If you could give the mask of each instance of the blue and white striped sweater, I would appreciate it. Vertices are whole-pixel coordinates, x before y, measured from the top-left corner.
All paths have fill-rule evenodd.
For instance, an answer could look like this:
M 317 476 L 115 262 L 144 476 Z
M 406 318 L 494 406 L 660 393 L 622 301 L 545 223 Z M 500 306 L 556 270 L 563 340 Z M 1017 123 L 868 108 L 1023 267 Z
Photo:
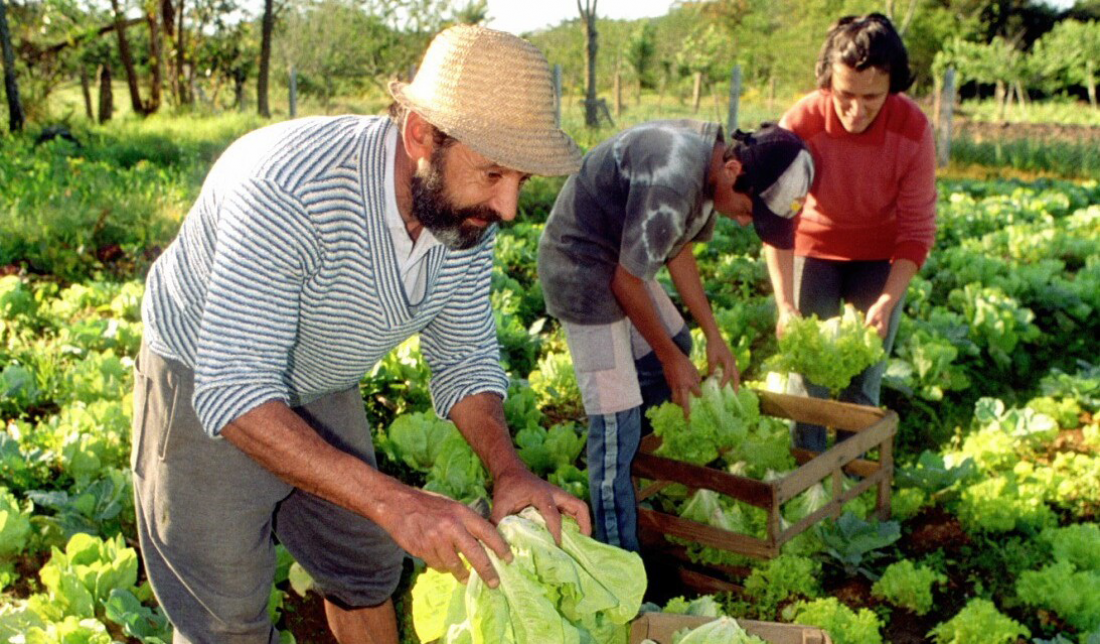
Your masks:
M 418 306 L 409 305 L 385 219 L 385 136 L 391 124 L 387 118 L 347 116 L 296 120 L 262 128 L 236 141 L 214 165 L 178 236 L 155 263 L 147 279 L 143 313 L 147 341 L 155 353 L 182 362 L 195 370 L 194 406 L 206 432 L 216 436 L 226 424 L 264 402 L 280 399 L 293 407 L 353 386 L 382 357 L 414 332 L 421 334 L 421 349 L 432 371 L 431 390 L 437 413 L 445 418 L 454 404 L 467 395 L 488 391 L 505 395 L 508 381 L 502 369 L 489 300 L 494 235 L 473 249 L 457 252 L 438 245 L 426 255 L 427 295 Z

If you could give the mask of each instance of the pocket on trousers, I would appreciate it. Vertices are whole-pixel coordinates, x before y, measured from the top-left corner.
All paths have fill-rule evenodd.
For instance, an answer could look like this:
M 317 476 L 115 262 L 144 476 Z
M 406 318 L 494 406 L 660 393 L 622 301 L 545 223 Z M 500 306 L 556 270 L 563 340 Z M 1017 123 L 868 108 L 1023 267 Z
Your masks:
M 613 332 L 611 325 L 569 325 L 567 331 L 568 342 L 576 371 L 586 373 L 610 370 L 616 367 Z

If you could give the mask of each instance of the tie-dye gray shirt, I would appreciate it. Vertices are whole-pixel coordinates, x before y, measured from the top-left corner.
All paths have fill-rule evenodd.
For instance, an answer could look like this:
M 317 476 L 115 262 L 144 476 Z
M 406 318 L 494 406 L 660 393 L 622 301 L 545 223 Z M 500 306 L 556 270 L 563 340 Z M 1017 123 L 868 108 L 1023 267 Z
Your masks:
M 688 120 L 647 122 L 626 130 L 598 145 L 586 154 L 579 172 L 569 177 L 558 196 L 539 243 L 538 270 L 548 312 L 560 319 L 579 324 L 603 324 L 621 319 L 625 315 L 609 288 L 617 264 L 643 281 L 653 279 L 661 267 L 689 242 L 709 240 L 713 232 L 715 216 L 710 195 L 705 194 L 706 176 L 720 129 L 719 124 Z

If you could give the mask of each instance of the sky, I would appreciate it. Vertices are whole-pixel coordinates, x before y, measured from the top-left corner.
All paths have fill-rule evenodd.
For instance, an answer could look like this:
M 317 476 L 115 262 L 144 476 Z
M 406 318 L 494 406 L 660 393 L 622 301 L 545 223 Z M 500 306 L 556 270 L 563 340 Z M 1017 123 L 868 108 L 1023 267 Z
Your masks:
M 579 17 L 577 0 L 488 0 L 489 16 L 493 19 L 486 25 L 496 29 L 518 34 L 559 24 L 562 20 Z M 667 14 L 673 2 L 669 0 L 598 0 L 596 12 L 599 18 L 620 19 L 633 19 L 662 16 Z
M 487 25 L 493 28 L 518 34 L 556 25 L 565 19 L 578 17 L 577 0 L 488 0 L 489 16 L 493 19 Z M 666 15 L 673 2 L 672 0 L 597 0 L 597 15 L 602 18 L 619 19 L 634 19 Z M 1042 0 L 1048 4 L 1063 10 L 1071 6 L 1074 0 Z

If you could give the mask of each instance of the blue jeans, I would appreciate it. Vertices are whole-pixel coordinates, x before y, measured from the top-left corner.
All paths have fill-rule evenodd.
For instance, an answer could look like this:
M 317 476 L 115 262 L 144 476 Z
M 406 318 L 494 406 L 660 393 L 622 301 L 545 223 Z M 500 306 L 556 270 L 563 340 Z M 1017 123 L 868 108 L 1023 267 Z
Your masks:
M 636 498 L 630 472 L 642 435 L 651 431 L 648 419 L 644 417 L 643 410 L 671 399 L 671 392 L 665 380 L 661 364 L 654 353 L 650 352 L 634 361 L 644 405 L 612 414 L 590 415 L 587 445 L 587 460 L 595 537 L 600 541 L 632 551 L 638 551 Z M 686 326 L 672 339 L 686 355 L 690 355 L 692 343 L 690 333 Z
M 822 320 L 839 315 L 842 302 L 850 303 L 864 314 L 882 294 L 891 266 L 888 260 L 868 261 L 844 261 L 802 257 L 795 257 L 795 297 L 799 311 L 804 316 L 815 314 Z M 885 358 L 854 377 L 848 387 L 839 394 L 838 400 L 868 406 L 878 406 L 881 381 L 887 366 Z M 826 449 L 826 428 L 820 425 L 797 423 L 792 430 L 792 442 L 795 447 L 820 452 Z M 787 389 L 788 393 L 824 399 L 831 397 L 828 388 L 814 384 L 799 374 L 791 374 Z M 889 356 L 896 336 L 904 303 L 904 294 L 892 311 L 887 337 L 883 343 L 884 352 Z M 851 432 L 837 431 L 838 442 L 852 436 Z

